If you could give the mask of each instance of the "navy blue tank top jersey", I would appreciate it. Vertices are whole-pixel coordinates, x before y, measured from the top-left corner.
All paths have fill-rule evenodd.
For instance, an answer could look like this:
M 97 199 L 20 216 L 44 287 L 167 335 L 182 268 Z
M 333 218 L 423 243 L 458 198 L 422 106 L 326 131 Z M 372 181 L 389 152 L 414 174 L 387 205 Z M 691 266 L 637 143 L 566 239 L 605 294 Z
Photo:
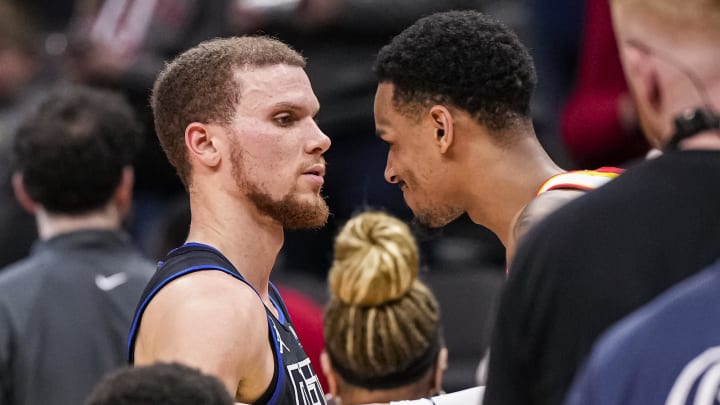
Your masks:
M 294 331 L 288 312 L 280 295 L 274 285 L 270 283 L 270 298 L 279 315 L 277 318 L 266 308 L 269 331 L 269 341 L 275 360 L 275 370 L 271 384 L 255 404 L 282 405 L 326 405 L 325 397 L 316 374 Z M 221 271 L 252 287 L 222 253 L 210 246 L 196 243 L 188 243 L 168 253 L 163 261 L 159 262 L 157 271 L 151 279 L 143 293 L 136 311 L 128 339 L 128 358 L 130 365 L 134 363 L 135 343 L 143 314 L 149 303 L 159 290 L 175 279 L 196 271 Z

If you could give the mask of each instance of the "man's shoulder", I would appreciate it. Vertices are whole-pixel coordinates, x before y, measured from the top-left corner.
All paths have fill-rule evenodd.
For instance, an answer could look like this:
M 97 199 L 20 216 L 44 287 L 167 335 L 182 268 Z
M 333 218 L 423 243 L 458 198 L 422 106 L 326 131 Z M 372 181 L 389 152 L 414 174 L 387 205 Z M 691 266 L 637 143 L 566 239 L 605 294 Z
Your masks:
M 42 270 L 48 261 L 43 259 L 45 258 L 32 255 L 10 264 L 0 270 L 0 290 L 9 289 L 14 289 L 19 285 L 23 285 L 34 280 L 38 280 L 43 278 L 45 274 Z
M 250 285 L 225 272 L 212 269 L 207 270 L 199 270 L 191 272 L 175 279 L 162 288 L 165 291 L 176 291 L 181 294 L 202 297 L 200 296 L 228 293 L 239 294 L 242 299 L 253 298 L 258 301 L 259 298 Z
M 679 204 L 690 204 L 686 194 L 702 193 L 703 199 L 694 203 L 696 208 L 711 209 L 720 199 L 720 189 L 707 187 L 707 183 L 717 177 L 720 181 L 720 170 L 709 170 L 710 166 L 720 168 L 720 153 L 678 154 L 639 163 L 605 185 L 569 202 L 551 214 L 531 230 L 522 245 L 529 245 L 524 249 L 520 248 L 514 261 L 523 261 L 522 256 L 530 255 L 535 263 L 537 258 L 546 255 L 553 258 L 561 257 L 572 257 L 583 252 L 602 251 L 608 246 L 622 244 L 627 237 L 627 231 L 644 232 L 637 224 L 638 220 L 648 221 L 656 215 L 658 221 L 669 212 L 676 212 Z M 549 260 L 545 265 L 561 265 L 563 261 Z
M 134 251 L 127 253 L 123 260 L 118 262 L 116 266 L 110 266 L 113 273 L 121 272 L 128 274 L 128 280 L 134 283 L 141 283 L 144 285 L 148 282 L 154 273 L 157 267 L 157 264 L 151 261 L 140 253 L 139 251 Z
M 257 313 L 258 308 L 264 308 L 262 301 L 258 295 L 249 284 L 236 279 L 227 273 L 219 271 L 205 270 L 207 271 L 196 271 L 182 276 L 171 281 L 160 290 L 153 299 L 151 306 L 161 304 L 182 307 L 187 310 L 196 311 L 211 311 L 219 313 L 231 312 L 237 314 L 238 312 Z

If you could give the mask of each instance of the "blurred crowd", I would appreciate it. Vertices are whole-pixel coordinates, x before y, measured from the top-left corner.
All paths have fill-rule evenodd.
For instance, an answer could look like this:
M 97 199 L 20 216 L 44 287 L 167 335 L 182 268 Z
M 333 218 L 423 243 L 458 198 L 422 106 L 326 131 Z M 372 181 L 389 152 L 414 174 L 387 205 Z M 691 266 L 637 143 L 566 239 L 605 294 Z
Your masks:
M 322 106 L 317 118 L 321 127 L 333 140 L 325 189 L 332 212 L 329 226 L 319 231 L 289 231 L 281 263 L 319 278 L 325 274 L 330 262 L 332 237 L 352 213 L 363 207 L 382 207 L 402 218 L 411 218 L 398 189 L 382 180 L 384 146 L 373 137 L 372 102 L 376 86 L 370 64 L 381 44 L 417 19 L 432 12 L 453 9 L 479 9 L 503 19 L 526 39 L 536 59 L 541 79 L 533 108 L 539 138 L 554 159 L 569 168 L 622 164 L 641 155 L 647 147 L 637 128 L 619 65 L 607 9 L 602 1 L 589 1 L 586 8 L 581 2 L 464 0 L 426 1 L 364 1 L 308 0 L 304 1 L 78 0 L 24 2 L 7 0 L 0 6 L 2 61 L 0 76 L 0 151 L 6 157 L 9 143 L 19 121 L 53 85 L 69 82 L 90 84 L 120 91 L 127 96 L 144 125 L 145 143 L 136 161 L 135 205 L 128 226 L 145 253 L 154 258 L 165 254 L 161 231 L 174 207 L 183 204 L 184 191 L 156 141 L 148 99 L 153 80 L 167 59 L 203 40 L 221 36 L 262 33 L 277 37 L 299 50 L 308 61 L 307 71 Z M 428 262 L 459 261 L 471 267 L 487 263 L 502 267 L 502 249 L 492 235 L 473 229 L 466 218 L 445 231 L 446 238 L 422 244 Z M 26 255 L 35 233 L 31 218 L 20 210 L 10 192 L 8 158 L 3 158 L 0 223 L 16 230 L 12 236 L 3 235 L 0 263 L 6 264 Z M 614 72 L 603 76 L 608 83 L 597 81 L 593 69 Z M 464 254 L 457 252 L 458 243 L 469 247 Z
M 397 186 L 384 181 L 387 147 L 375 135 L 373 109 L 377 80 L 371 68 L 380 47 L 419 18 L 437 11 L 465 9 L 484 11 L 507 23 L 530 49 L 540 80 L 531 106 L 536 135 L 553 160 L 566 169 L 595 168 L 603 166 L 625 167 L 646 156 L 650 148 L 642 133 L 638 117 L 624 77 L 607 0 L 543 0 L 149 0 L 0 0 L 0 230 L 0 269 L 30 255 L 38 233 L 34 216 L 26 211 L 13 193 L 13 139 L 22 122 L 51 90 L 73 83 L 114 90 L 125 96 L 142 128 L 142 141 L 133 161 L 134 175 L 132 207 L 123 224 L 138 249 L 153 262 L 186 239 L 190 213 L 185 190 L 157 141 L 149 101 L 152 85 L 167 60 L 207 39 L 263 33 L 288 43 L 308 60 L 306 70 L 321 105 L 317 123 L 333 142 L 326 156 L 328 170 L 323 191 L 332 212 L 327 226 L 319 230 L 286 230 L 284 245 L 273 277 L 278 280 L 293 317 L 306 325 L 297 329 L 314 363 L 319 363 L 323 343 L 321 305 L 333 297 L 324 284 L 333 260 L 333 241 L 345 222 L 360 211 L 375 207 L 407 222 L 413 218 Z M 445 375 L 445 389 L 456 390 L 477 384 L 473 373 L 487 349 L 507 265 L 503 246 L 495 235 L 463 216 L 436 234 L 419 234 L 420 275 L 434 291 L 441 306 L 450 313 L 462 311 L 465 305 L 477 305 L 476 320 L 469 326 L 461 319 L 443 319 L 450 366 Z M 440 363 L 448 362 L 438 346 L 432 356 L 442 353 Z

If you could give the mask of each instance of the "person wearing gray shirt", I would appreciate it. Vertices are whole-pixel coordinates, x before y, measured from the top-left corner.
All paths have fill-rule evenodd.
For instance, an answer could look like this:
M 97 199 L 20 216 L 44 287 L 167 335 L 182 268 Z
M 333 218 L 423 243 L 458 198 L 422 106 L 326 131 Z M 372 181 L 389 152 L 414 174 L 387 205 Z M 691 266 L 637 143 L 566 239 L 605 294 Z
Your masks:
M 141 256 L 120 227 L 131 206 L 133 179 L 132 162 L 140 143 L 139 126 L 128 104 L 116 94 L 84 87 L 67 87 L 53 91 L 22 124 L 13 142 L 13 188 L 18 200 L 35 218 L 39 236 L 29 257 L 0 270 L 0 405 L 80 404 L 105 374 L 124 365 L 124 344 L 137 301 L 155 266 Z

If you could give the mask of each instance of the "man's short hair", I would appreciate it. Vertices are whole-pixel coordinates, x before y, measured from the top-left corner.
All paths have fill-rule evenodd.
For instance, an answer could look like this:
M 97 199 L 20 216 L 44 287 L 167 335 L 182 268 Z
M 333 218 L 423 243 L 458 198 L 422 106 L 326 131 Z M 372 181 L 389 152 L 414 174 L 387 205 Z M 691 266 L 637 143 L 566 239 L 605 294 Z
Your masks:
M 467 111 L 481 124 L 492 130 L 500 130 L 512 127 L 519 118 L 530 118 L 530 99 L 536 83 L 536 75 L 533 62 L 527 50 L 512 31 L 499 21 L 476 11 L 452 11 L 430 15 L 419 20 L 400 34 L 380 50 L 374 68 L 380 82 L 391 82 L 395 88 L 393 99 L 396 107 L 412 114 L 435 103 L 448 104 Z
M 13 163 L 15 171 L 22 173 L 24 186 L 31 198 L 51 213 L 80 214 L 100 208 L 108 203 L 121 180 L 123 169 L 131 165 L 141 144 L 141 128 L 130 105 L 118 94 L 108 91 L 79 86 L 66 86 L 52 91 L 36 110 L 27 117 L 16 133 L 13 146 Z
M 232 398 L 220 380 L 210 375 L 204 374 L 196 369 L 176 363 L 157 363 L 153 365 L 133 368 L 129 367 L 121 369 L 105 377 L 95 388 L 84 405 L 230 405 L 234 403 Z
M 151 100 L 154 116 L 156 133 L 170 163 L 175 167 L 182 182 L 187 186 L 189 182 L 190 168 L 184 138 L 185 129 L 191 122 L 212 123 L 223 125 L 229 124 L 240 100 L 241 85 L 236 76 L 237 69 L 249 66 L 258 67 L 283 64 L 305 68 L 305 61 L 301 55 L 282 42 L 266 37 L 237 37 L 209 40 L 181 54 L 165 67 L 155 82 Z

